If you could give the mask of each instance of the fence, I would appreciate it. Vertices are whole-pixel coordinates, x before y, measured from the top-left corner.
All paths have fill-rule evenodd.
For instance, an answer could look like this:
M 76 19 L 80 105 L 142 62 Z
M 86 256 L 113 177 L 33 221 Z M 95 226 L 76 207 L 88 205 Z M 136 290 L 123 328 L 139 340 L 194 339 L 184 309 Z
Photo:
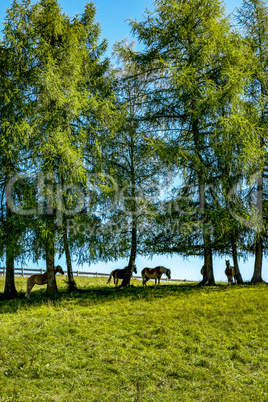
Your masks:
M 45 272 L 45 270 L 41 268 L 42 269 L 36 269 L 26 268 L 20 267 L 22 268 L 14 268 L 14 272 L 15 276 L 20 276 L 25 277 L 30 276 L 34 274 L 41 274 Z M 88 272 L 81 271 L 77 270 L 78 271 L 73 271 L 73 275 L 80 276 L 84 276 L 103 277 L 109 277 L 109 273 Z M 164 280 L 167 282 L 193 282 L 185 279 L 172 279 L 164 278 L 166 279 L 162 279 L 162 281 Z M 4 267 L 0 267 L 0 274 L 1 276 L 5 276 L 6 272 L 6 268 Z M 143 277 L 134 275 L 133 278 L 141 280 L 142 278 Z M 67 271 L 64 271 L 65 274 L 67 274 Z

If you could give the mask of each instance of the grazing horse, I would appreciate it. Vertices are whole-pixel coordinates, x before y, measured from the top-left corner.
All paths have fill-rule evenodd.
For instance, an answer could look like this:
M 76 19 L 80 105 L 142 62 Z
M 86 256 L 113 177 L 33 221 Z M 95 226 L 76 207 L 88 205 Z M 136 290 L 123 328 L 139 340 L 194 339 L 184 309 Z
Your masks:
M 107 282 L 108 285 L 110 283 L 112 276 L 114 279 L 114 283 L 116 287 L 118 285 L 118 281 L 119 279 L 123 279 L 125 275 L 126 269 L 127 271 L 128 266 L 124 267 L 126 268 L 120 269 L 116 269 L 111 272 Z M 137 270 L 136 265 L 134 265 L 133 270 L 134 273 L 137 274 Z
M 160 283 L 160 279 L 162 275 L 162 274 L 166 274 L 169 280 L 171 277 L 171 270 L 166 268 L 162 266 L 158 266 L 155 268 L 150 268 L 146 267 L 141 271 L 142 279 L 143 286 L 147 286 L 146 283 L 149 279 L 155 279 L 155 287 L 156 289 L 157 280 L 158 282 L 158 286 Z
M 35 274 L 31 276 L 27 279 L 27 289 L 25 295 L 25 297 L 29 299 L 30 297 L 30 293 L 32 289 L 35 284 L 42 285 L 46 284 L 47 282 L 47 272 L 46 272 L 42 274 Z M 55 267 L 55 276 L 58 272 L 64 275 L 64 272 L 61 266 L 60 267 L 59 265 Z
M 231 266 L 230 267 L 230 262 L 229 260 L 225 260 L 226 264 L 225 275 L 227 276 L 228 280 L 228 284 L 232 284 L 233 282 L 233 277 L 236 281 L 235 271 L 235 268 Z

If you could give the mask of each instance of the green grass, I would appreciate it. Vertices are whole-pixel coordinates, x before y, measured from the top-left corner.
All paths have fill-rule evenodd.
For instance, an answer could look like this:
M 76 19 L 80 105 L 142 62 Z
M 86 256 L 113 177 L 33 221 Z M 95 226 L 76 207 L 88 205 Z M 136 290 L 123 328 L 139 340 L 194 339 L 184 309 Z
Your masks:
M 267 317 L 268 289 L 266 285 L 250 286 L 234 286 L 220 285 L 209 288 L 197 288 L 193 286 L 163 284 L 156 290 L 151 286 L 144 290 L 137 280 L 134 288 L 119 290 L 105 285 L 107 278 L 76 278 L 82 292 L 69 295 L 64 277 L 57 277 L 61 297 L 53 303 L 45 297 L 45 287 L 34 287 L 29 301 L 23 298 L 27 279 L 17 278 L 16 286 L 20 294 L 17 300 L 0 302 L 0 401 L 71 401 L 268 401 L 268 321 Z M 0 277 L 0 293 L 4 290 L 4 280 Z

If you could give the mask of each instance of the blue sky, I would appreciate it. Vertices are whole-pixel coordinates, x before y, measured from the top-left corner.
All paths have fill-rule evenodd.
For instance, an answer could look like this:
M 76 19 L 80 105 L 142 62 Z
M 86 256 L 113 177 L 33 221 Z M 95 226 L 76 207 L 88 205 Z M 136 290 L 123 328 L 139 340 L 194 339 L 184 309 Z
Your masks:
M 107 56 L 109 56 L 113 45 L 116 41 L 124 39 L 128 35 L 131 39 L 129 23 L 126 19 L 136 19 L 141 22 L 145 8 L 151 9 L 152 0 L 136 0 L 132 1 L 120 0 L 96 0 L 95 3 L 97 10 L 96 20 L 99 21 L 102 29 L 102 37 L 108 39 L 109 44 Z M 198 258 L 192 258 L 185 260 L 178 256 L 169 257 L 161 256 L 155 256 L 152 261 L 142 257 L 137 258 L 138 275 L 144 266 L 153 267 L 157 265 L 163 265 L 172 269 L 172 278 L 195 280 L 201 279 L 200 269 L 203 264 L 202 260 Z M 122 268 L 126 265 L 126 261 L 121 260 L 116 262 L 106 264 L 102 263 L 91 265 L 85 264 L 83 268 L 79 267 L 79 270 L 98 272 L 109 272 L 115 268 Z M 82 0 L 62 0 L 60 3 L 63 11 L 70 16 L 82 13 L 86 2 Z M 225 258 L 232 261 L 231 256 L 214 259 L 214 269 L 216 281 L 227 281 L 224 274 L 225 266 Z M 254 262 L 253 257 L 246 262 L 240 261 L 240 267 L 242 275 L 245 280 L 250 280 L 252 275 Z M 11 6 L 11 0 L 1 0 L 0 13 L 0 22 L 3 22 L 7 8 Z M 233 1 L 229 0 L 225 2 L 227 13 L 231 13 L 235 8 L 241 6 L 242 0 Z M 267 263 L 268 262 L 264 261 L 263 277 L 268 281 Z M 39 267 L 45 268 L 45 262 L 40 260 Z M 66 268 L 65 259 L 60 262 L 65 270 Z M 29 263 L 29 267 L 35 265 Z
M 116 41 L 124 39 L 127 35 L 130 36 L 130 29 L 128 19 L 134 19 L 141 20 L 145 10 L 145 8 L 152 9 L 153 2 L 150 0 L 134 0 L 130 1 L 122 0 L 95 0 L 94 3 L 97 9 L 97 15 L 96 19 L 99 21 L 102 28 L 102 33 L 103 37 L 107 38 L 109 42 L 109 52 L 111 51 L 111 47 Z M 63 11 L 70 16 L 82 13 L 86 2 L 83 0 L 59 0 L 59 2 Z M 10 0 L 1 0 L 0 13 L 0 22 L 2 22 L 7 8 L 11 7 L 12 1 Z M 227 12 L 231 13 L 235 7 L 241 5 L 241 0 L 235 0 L 233 1 L 229 0 L 225 2 Z

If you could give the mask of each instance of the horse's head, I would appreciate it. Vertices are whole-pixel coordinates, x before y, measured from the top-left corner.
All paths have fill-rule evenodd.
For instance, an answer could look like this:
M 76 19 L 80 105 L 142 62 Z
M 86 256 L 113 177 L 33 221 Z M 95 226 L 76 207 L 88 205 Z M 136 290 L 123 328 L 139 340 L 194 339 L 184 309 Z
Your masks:
M 171 279 L 171 270 L 169 269 L 166 270 L 166 276 L 169 278 L 167 279 Z
M 230 260 L 225 260 L 227 268 L 229 268 L 230 264 Z
M 59 265 L 55 267 L 55 274 L 58 273 L 62 274 L 63 276 L 64 274 L 64 272 L 61 266 L 60 267 Z

